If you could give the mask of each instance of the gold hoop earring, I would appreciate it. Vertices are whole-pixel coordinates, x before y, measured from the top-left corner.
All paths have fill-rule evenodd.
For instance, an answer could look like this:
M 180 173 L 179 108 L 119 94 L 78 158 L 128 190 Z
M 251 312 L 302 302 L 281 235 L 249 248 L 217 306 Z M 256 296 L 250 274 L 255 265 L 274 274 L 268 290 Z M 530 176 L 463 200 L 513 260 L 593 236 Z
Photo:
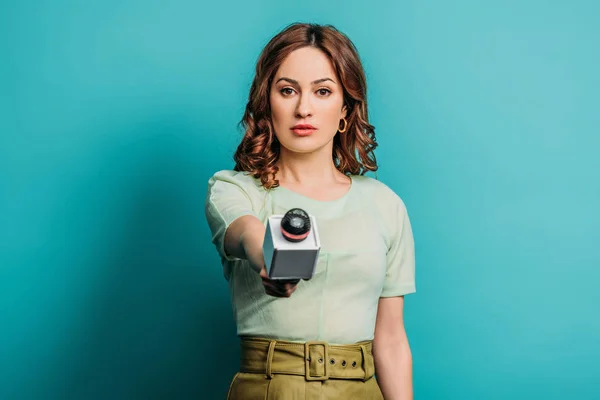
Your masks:
M 346 132 L 347 128 L 347 120 L 344 118 L 341 119 L 344 121 L 344 129 L 342 130 L 338 129 L 339 132 L 342 133 Z

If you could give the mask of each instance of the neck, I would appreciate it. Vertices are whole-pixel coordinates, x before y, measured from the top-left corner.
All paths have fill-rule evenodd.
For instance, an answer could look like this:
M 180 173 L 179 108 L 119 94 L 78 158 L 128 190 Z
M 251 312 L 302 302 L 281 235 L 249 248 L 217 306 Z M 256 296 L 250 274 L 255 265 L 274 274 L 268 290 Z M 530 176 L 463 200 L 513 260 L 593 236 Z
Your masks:
M 280 168 L 277 174 L 277 178 L 281 184 L 286 184 L 308 186 L 320 186 L 334 183 L 341 174 L 336 168 L 330 152 L 324 151 L 304 154 L 289 152 L 282 147 L 277 166 Z

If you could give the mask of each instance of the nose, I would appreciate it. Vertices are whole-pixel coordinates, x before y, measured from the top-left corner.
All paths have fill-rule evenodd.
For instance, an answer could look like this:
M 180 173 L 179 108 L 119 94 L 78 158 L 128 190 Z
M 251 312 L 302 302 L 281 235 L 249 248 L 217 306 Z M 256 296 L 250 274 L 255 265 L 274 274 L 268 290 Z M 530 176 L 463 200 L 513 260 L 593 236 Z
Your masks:
M 305 118 L 312 115 L 312 105 L 310 99 L 310 95 L 308 94 L 301 94 L 301 95 L 297 97 L 299 98 L 296 110 L 297 117 L 301 118 Z

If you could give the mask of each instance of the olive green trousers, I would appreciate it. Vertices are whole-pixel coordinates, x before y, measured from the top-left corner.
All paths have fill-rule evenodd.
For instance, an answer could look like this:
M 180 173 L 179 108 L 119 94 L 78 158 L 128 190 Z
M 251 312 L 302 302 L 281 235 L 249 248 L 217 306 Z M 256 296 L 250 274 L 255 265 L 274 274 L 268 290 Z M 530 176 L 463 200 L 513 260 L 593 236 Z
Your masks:
M 322 400 L 336 399 L 349 400 L 353 399 L 384 400 L 381 391 L 374 376 L 374 362 L 372 350 L 372 340 L 348 345 L 330 345 L 326 342 L 314 341 L 303 343 L 298 343 L 257 338 L 241 338 L 241 362 L 240 371 L 234 377 L 230 385 L 227 400 Z

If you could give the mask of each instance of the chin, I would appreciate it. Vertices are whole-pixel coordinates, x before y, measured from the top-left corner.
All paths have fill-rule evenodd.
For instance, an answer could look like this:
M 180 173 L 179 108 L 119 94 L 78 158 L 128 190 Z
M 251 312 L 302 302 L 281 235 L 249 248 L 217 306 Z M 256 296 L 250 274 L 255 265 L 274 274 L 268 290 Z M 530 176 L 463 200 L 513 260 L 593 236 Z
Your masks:
M 312 137 L 307 137 L 297 138 L 295 137 L 280 143 L 287 150 L 296 153 L 309 153 L 320 150 L 322 148 L 327 144 L 320 141 L 314 139 L 317 139 Z

